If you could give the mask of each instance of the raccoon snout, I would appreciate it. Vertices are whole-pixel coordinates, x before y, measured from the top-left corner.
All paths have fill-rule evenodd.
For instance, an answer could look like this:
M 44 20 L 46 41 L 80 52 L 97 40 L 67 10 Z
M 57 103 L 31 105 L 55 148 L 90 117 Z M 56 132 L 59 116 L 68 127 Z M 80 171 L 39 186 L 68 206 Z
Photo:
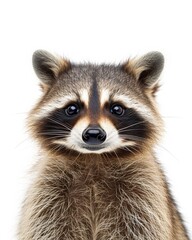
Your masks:
M 92 126 L 87 128 L 83 131 L 82 136 L 82 138 L 84 142 L 90 145 L 97 145 L 101 144 L 105 141 L 106 137 L 106 132 L 100 127 L 96 126 Z

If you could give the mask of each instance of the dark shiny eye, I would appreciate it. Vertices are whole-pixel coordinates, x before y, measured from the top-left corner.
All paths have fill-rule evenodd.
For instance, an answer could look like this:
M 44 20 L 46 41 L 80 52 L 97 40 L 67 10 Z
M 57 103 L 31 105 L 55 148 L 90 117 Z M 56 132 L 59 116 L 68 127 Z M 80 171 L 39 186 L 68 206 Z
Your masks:
M 113 106 L 112 104 L 111 110 L 110 108 L 111 113 L 116 115 L 121 116 L 123 115 L 125 111 L 124 107 L 118 104 L 114 104 Z
M 72 116 L 78 114 L 80 110 L 79 106 L 76 104 L 72 104 L 68 106 L 65 108 L 65 114 L 68 116 Z

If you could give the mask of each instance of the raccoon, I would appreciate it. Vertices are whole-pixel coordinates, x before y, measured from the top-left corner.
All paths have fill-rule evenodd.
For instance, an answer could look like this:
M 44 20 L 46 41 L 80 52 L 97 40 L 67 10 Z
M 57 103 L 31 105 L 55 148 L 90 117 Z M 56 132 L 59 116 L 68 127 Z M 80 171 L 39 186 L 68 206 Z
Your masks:
M 164 56 L 158 52 L 151 52 L 139 58 L 134 58 L 118 65 L 75 64 L 59 56 L 53 55 L 45 51 L 39 50 L 33 54 L 33 67 L 39 79 L 43 92 L 43 96 L 30 113 L 28 120 L 28 128 L 33 138 L 37 141 L 40 152 L 40 157 L 33 169 L 35 176 L 34 180 L 29 189 L 22 209 L 18 232 L 18 240 L 131 240 L 185 240 L 189 239 L 181 217 L 171 195 L 166 179 L 154 153 L 154 148 L 163 133 L 163 124 L 155 102 L 155 95 L 159 86 L 158 80 L 164 65 Z

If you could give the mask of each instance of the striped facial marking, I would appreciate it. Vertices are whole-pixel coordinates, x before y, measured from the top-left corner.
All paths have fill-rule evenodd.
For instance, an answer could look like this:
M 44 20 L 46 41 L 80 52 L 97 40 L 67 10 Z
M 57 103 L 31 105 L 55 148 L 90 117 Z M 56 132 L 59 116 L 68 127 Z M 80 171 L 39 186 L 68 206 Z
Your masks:
M 97 124 L 100 113 L 100 99 L 97 83 L 95 79 L 94 79 L 93 83 L 90 89 L 89 101 L 88 108 L 88 113 L 90 120 L 91 124 Z
M 109 101 L 110 97 L 110 93 L 108 89 L 102 89 L 101 92 L 100 96 L 100 100 L 101 108 L 104 108 L 104 105 Z
M 87 109 L 89 108 L 88 104 L 89 106 L 89 91 L 86 89 L 83 88 L 79 90 L 80 103 L 81 101 Z
M 128 150 L 140 146 L 149 139 L 152 131 L 152 121 L 153 123 L 155 118 L 152 112 L 148 107 L 137 100 L 126 95 L 121 95 L 116 93 L 112 93 L 107 89 L 100 90 L 95 79 L 89 89 L 80 89 L 78 94 L 60 97 L 41 108 L 39 116 L 44 115 L 40 120 L 37 131 L 39 135 L 50 149 L 52 143 L 60 148 L 63 146 L 68 149 L 83 153 L 93 153 L 100 154 L 106 152 L 112 152 L 123 148 Z

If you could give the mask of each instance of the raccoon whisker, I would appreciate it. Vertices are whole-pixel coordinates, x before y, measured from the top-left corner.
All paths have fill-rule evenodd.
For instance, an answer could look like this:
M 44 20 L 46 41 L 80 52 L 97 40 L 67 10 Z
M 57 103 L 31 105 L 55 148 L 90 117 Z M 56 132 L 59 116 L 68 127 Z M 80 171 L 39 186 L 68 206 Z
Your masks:
M 47 148 L 48 146 L 50 150 L 54 151 L 56 147 L 57 148 L 58 148 L 58 144 L 57 147 L 55 144 L 54 148 L 52 142 L 48 143 L 47 140 L 48 139 L 43 139 L 45 140 L 41 140 L 41 143 L 46 144 Z
M 138 129 L 140 128 L 135 128 L 131 129 L 126 129 L 117 131 L 120 133 L 129 132 L 136 130 L 137 131 L 142 131 L 146 129 L 142 128 Z
M 159 147 L 164 150 L 169 154 L 170 154 L 170 156 L 174 158 L 176 160 L 178 160 L 178 158 L 166 148 L 162 145 L 161 144 L 157 144 L 157 147 Z
M 62 146 L 63 150 L 65 148 L 66 153 L 70 154 L 72 152 L 72 148 L 67 148 L 69 147 Z
M 111 138 L 112 140 L 115 135 L 116 137 L 116 134 L 114 133 L 110 134 L 109 135 L 107 138 L 107 141 L 111 141 Z
M 39 133 L 39 135 L 49 135 L 56 136 L 54 135 L 59 136 L 61 136 L 69 134 L 69 132 L 67 131 L 57 131 L 53 132 L 55 131 L 49 131 L 51 132 L 47 131 L 45 132 Z
M 135 146 L 132 147 L 133 149 L 136 153 L 140 153 L 140 150 Z M 148 149 L 146 148 L 144 147 L 144 149 Z
M 70 155 L 71 150 L 72 152 L 73 147 L 69 148 L 64 145 L 60 144 L 58 144 L 55 148 L 55 153 L 59 152 L 60 150 L 65 149 L 65 151 L 69 153 Z M 75 148 L 74 147 L 74 149 L 75 149 Z
M 52 147 L 52 151 L 54 151 L 56 153 L 60 150 L 62 146 L 60 145 L 54 145 L 56 146 Z
M 69 130 L 73 129 L 71 128 L 73 127 L 69 124 L 65 122 L 66 123 L 60 123 L 67 128 Z
M 131 150 L 128 146 L 121 147 L 121 149 L 123 149 L 123 150 L 127 150 L 128 152 L 131 152 L 133 155 L 136 155 L 136 152 L 138 152 L 134 147 L 131 147 L 134 151 Z M 135 151 L 135 152 L 134 152 Z
M 135 129 L 131 127 L 135 126 L 146 122 L 148 121 L 141 121 L 130 125 L 123 128 L 118 129 L 118 133 L 123 133 L 124 132 L 136 130 L 139 131 L 146 130 L 143 128 L 139 128 Z M 116 135 L 116 133 L 112 133 L 112 135 L 111 133 L 108 139 L 109 140 L 112 138 Z
M 59 147 L 62 148 L 66 147 L 64 145 L 60 144 L 56 144 L 54 142 L 54 140 L 57 140 L 59 139 L 56 137 L 48 137 L 50 138 L 42 139 L 41 138 L 41 143 L 45 144 L 47 147 L 48 147 L 56 153 L 59 151 L 55 151 L 57 152 L 54 151 L 55 150 Z M 53 141 L 48 142 L 48 140 L 53 140 Z M 55 144 L 54 147 L 53 148 L 53 143 L 54 145 Z M 64 141 L 64 138 L 63 139 Z
M 53 122 L 65 128 L 66 128 L 71 131 L 71 127 L 66 125 L 66 124 L 60 122 L 54 119 L 49 117 L 48 119 Z
M 57 128 L 59 129 L 55 129 L 50 131 L 45 131 L 41 133 L 38 133 L 39 136 L 44 136 L 49 135 L 57 137 L 57 136 L 60 137 L 66 138 L 70 136 L 70 131 L 67 131 L 60 128 Z M 74 132 L 75 137 L 81 141 L 81 139 L 78 133 Z
M 61 137 L 65 138 L 69 137 L 69 133 L 55 133 L 49 132 L 45 132 L 43 133 L 39 133 L 38 136 L 45 136 L 46 138 L 47 139 L 60 137 L 58 138 L 62 138 Z
M 53 142 L 49 142 L 49 143 L 46 141 L 50 139 L 45 138 L 47 139 L 41 140 L 41 142 L 46 144 L 46 146 L 50 147 L 52 150 L 53 146 Z M 55 140 L 57 140 L 56 138 Z M 57 146 L 58 146 L 58 145 L 57 144 Z
M 120 135 L 123 139 L 128 140 L 126 139 L 136 141 L 141 141 L 145 140 L 145 138 L 133 135 Z
M 26 138 L 18 142 L 15 147 L 16 149 L 20 147 L 20 145 L 24 144 L 25 142 L 29 141 L 28 137 L 26 137 Z
M 119 136 L 123 139 L 126 140 L 141 141 L 145 140 L 146 139 L 138 136 L 126 134 L 123 134 L 123 132 L 119 132 Z M 108 141 L 111 141 L 109 140 L 113 139 L 114 136 L 116 136 L 116 133 L 112 134 L 110 134 L 108 138 Z
M 61 126 L 69 130 L 67 131 L 62 129 L 58 127 L 56 127 L 54 126 L 55 129 L 59 131 L 59 130 L 64 133 L 64 132 L 68 133 L 71 132 L 72 128 L 71 126 L 66 124 L 65 122 L 65 124 L 63 123 L 57 122 L 59 121 L 52 119 L 54 118 L 48 118 L 55 123 L 56 123 Z M 80 138 L 79 137 L 79 133 L 78 135 L 74 130 L 74 134 L 79 140 Z
M 60 128 L 53 128 L 51 129 L 45 129 L 41 131 L 38 132 L 41 132 L 43 134 L 49 133 L 47 134 L 61 134 L 59 133 L 64 134 L 68 134 L 71 132 L 67 130 L 67 131 Z
M 45 139 L 48 140 L 58 140 L 59 137 L 61 140 L 64 139 L 63 140 L 67 139 L 65 138 L 67 137 L 63 137 L 62 139 L 61 138 L 61 136 L 52 136 L 54 137 L 49 137 Z
M 136 123 L 135 123 L 127 126 L 123 128 L 120 128 L 119 131 L 124 130 L 122 129 L 127 129 L 134 126 L 144 123 L 148 122 L 146 121 L 141 121 Z
M 125 147 L 120 147 L 120 149 L 125 150 L 134 154 L 135 155 L 129 148 L 128 146 L 123 146 Z
M 55 151 L 57 149 L 56 154 L 59 151 L 63 149 L 65 149 L 65 152 L 70 154 L 70 152 L 73 150 L 65 146 L 66 145 L 58 144 L 58 146 L 55 147 Z M 58 149 L 57 148 L 58 148 Z
M 62 145 L 57 145 L 53 148 L 51 149 L 55 152 L 53 153 L 58 153 L 60 150 L 64 148 L 64 146 Z

